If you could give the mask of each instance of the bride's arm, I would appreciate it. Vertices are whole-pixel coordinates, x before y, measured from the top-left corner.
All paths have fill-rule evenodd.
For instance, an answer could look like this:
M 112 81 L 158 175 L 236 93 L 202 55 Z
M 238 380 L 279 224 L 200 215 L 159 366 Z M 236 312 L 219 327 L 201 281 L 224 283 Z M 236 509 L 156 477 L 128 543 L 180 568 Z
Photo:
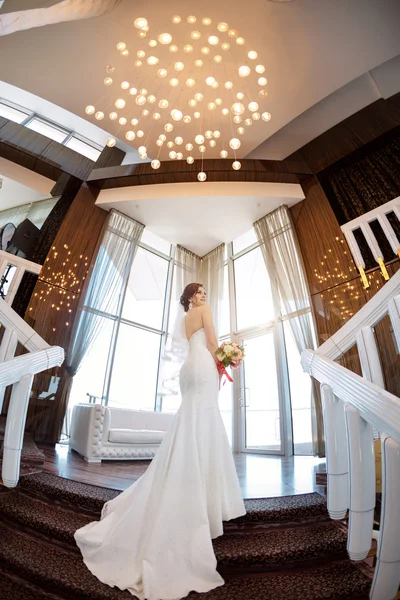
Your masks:
M 202 308 L 202 312 L 203 326 L 206 334 L 207 348 L 217 363 L 216 352 L 219 346 L 214 327 L 211 308 L 208 306 L 204 306 Z

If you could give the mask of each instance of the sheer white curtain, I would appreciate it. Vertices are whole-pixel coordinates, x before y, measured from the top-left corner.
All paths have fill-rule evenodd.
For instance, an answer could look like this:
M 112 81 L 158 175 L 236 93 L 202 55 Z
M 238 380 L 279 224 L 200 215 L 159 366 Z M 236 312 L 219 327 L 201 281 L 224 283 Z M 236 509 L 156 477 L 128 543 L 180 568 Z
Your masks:
M 103 229 L 95 255 L 95 261 L 87 277 L 77 314 L 75 318 L 72 334 L 66 357 L 64 373 L 59 385 L 61 391 L 58 409 L 57 422 L 60 428 L 59 435 L 63 423 L 63 432 L 69 435 L 69 416 L 68 403 L 72 387 L 73 378 L 78 371 L 86 354 L 93 345 L 101 329 L 104 319 L 103 313 L 117 315 L 121 308 L 123 296 L 130 268 L 145 226 L 112 209 L 108 216 Z
M 223 298 L 224 282 L 224 270 L 225 244 L 222 244 L 203 257 L 201 269 L 201 281 L 205 287 L 208 295 L 208 301 L 212 310 L 216 334 L 218 336 L 221 314 Z
M 268 271 L 275 275 L 285 314 L 298 313 L 288 320 L 298 349 L 300 353 L 306 349 L 315 347 L 310 295 L 306 278 L 300 249 L 289 211 L 288 206 L 282 206 L 255 222 L 254 226 Z M 320 456 L 324 454 L 324 446 L 321 402 L 317 386 L 313 385 L 311 404 L 313 432 L 313 447 L 314 453 Z

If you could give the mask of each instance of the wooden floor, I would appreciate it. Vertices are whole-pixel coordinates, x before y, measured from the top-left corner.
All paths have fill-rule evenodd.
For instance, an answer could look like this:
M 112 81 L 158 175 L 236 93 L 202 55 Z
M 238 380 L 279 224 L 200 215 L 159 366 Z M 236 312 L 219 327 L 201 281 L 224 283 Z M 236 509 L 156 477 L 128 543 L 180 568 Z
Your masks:
M 315 485 L 315 476 L 317 472 L 325 471 L 325 460 L 308 456 L 298 456 L 287 458 L 254 454 L 234 454 L 234 460 L 244 498 L 269 497 L 292 495 L 316 491 L 323 492 L 323 487 Z M 73 480 L 119 490 L 125 490 L 132 482 L 143 474 L 149 465 L 149 461 L 105 461 L 100 464 L 90 464 L 66 445 L 60 444 L 53 446 L 40 446 L 45 453 L 46 459 L 44 468 L 46 472 Z

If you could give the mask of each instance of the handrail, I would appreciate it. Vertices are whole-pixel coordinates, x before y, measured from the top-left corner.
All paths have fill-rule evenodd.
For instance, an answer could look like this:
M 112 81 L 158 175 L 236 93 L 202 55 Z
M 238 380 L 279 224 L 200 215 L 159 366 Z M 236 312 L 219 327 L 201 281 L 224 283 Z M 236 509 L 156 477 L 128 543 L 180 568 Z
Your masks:
M 34 331 L 11 307 L 7 302 L 0 298 L 0 322 L 6 329 L 9 328 L 14 330 L 20 343 L 31 352 L 50 348 L 49 344 Z
M 40 274 L 41 268 L 42 270 L 42 265 L 31 261 L 16 255 L 0 250 L 0 264 L 4 261 L 8 264 L 18 267 L 22 267 L 26 271 L 36 274 Z
M 386 433 L 400 443 L 400 399 L 396 396 L 381 388 L 326 357 L 320 356 L 318 352 L 310 350 L 304 350 L 301 356 L 301 362 L 304 369 L 322 384 L 329 385 L 335 395 L 344 402 L 351 404 L 358 410 L 361 416 L 378 430 Z
M 7 361 L 0 364 L 0 386 L 6 386 L 14 384 L 20 381 L 23 376 L 28 375 L 35 375 L 41 372 L 57 366 L 61 366 L 64 359 L 64 350 L 60 347 L 54 346 L 45 349 L 15 357 Z
M 361 327 L 373 326 L 387 314 L 389 310 L 389 304 L 394 297 L 400 294 L 400 269 L 391 278 L 371 299 L 332 336 L 318 348 L 317 354 L 333 360 L 337 359 L 351 348 L 356 342 L 357 334 Z

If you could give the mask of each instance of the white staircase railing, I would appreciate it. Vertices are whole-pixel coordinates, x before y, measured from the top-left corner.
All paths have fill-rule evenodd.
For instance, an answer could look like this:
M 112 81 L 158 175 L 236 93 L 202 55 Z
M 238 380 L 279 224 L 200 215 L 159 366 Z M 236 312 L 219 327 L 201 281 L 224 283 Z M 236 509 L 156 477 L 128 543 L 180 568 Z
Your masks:
M 9 264 L 17 268 L 7 292 L 6 300 L 0 299 L 0 323 L 4 330 L 0 348 L 0 414 L 2 409 L 5 389 L 9 384 L 13 386 L 7 414 L 3 446 L 2 469 L 2 483 L 8 487 L 15 487 L 19 479 L 20 462 L 27 411 L 31 392 L 34 375 L 54 367 L 61 365 L 64 359 L 64 350 L 60 347 L 51 347 L 10 307 L 25 271 L 40 274 L 41 266 L 0 251 L 0 280 Z M 21 356 L 14 357 L 15 351 L 19 341 L 29 352 Z
M 41 265 L 3 251 L 0 251 L 0 283 L 7 274 L 7 270 L 10 265 L 12 272 L 12 279 L 7 286 L 5 281 L 1 287 L 6 286 L 7 290 L 5 301 L 11 305 L 21 282 L 23 276 L 25 272 L 33 273 L 39 275 L 42 267 Z
M 388 280 L 389 276 L 386 270 L 383 257 L 383 253 L 372 229 L 370 224 L 375 220 L 379 222 L 383 232 L 389 243 L 394 254 L 400 255 L 400 242 L 387 216 L 392 211 L 400 222 L 400 197 L 398 197 L 341 226 L 341 229 L 346 238 L 355 262 L 366 287 L 368 287 L 368 283 L 364 273 L 365 263 L 359 246 L 353 231 L 360 228 L 375 260 L 381 269 L 383 276 Z
M 365 306 L 315 352 L 308 350 L 302 353 L 303 368 L 320 383 L 323 408 L 328 486 L 328 511 L 332 519 L 342 519 L 349 509 L 348 553 L 352 560 L 363 560 L 367 555 L 371 546 L 374 512 L 376 498 L 375 486 L 374 430 L 380 432 L 382 452 L 382 504 L 376 566 L 370 596 L 371 600 L 392 600 L 396 596 L 400 580 L 400 399 L 384 389 L 384 380 L 374 333 L 373 326 L 388 314 L 390 318 L 399 352 L 400 344 L 400 270 L 384 286 Z M 357 343 L 363 378 L 334 362 L 333 362 Z

